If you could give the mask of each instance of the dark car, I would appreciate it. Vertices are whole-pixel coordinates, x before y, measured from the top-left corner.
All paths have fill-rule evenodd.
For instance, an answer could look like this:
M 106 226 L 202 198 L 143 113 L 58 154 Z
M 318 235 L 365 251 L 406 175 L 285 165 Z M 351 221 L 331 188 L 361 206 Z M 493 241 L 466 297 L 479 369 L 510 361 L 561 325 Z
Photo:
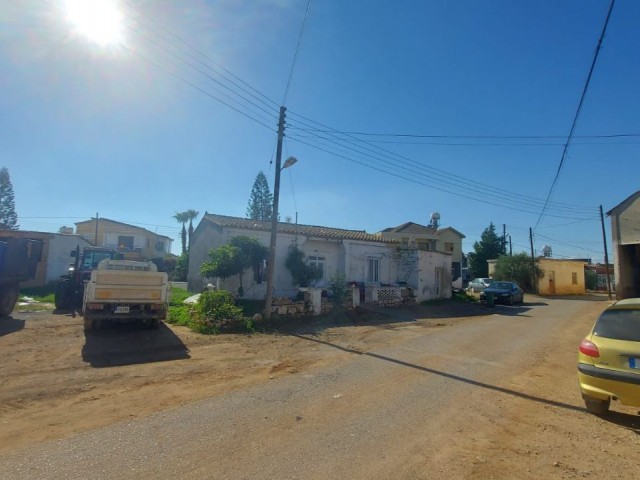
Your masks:
M 494 301 L 496 303 L 503 303 L 509 305 L 516 303 L 523 302 L 524 298 L 524 294 L 521 288 L 514 282 L 494 281 L 485 290 L 480 293 L 480 302 L 486 302 L 489 295 L 493 295 Z

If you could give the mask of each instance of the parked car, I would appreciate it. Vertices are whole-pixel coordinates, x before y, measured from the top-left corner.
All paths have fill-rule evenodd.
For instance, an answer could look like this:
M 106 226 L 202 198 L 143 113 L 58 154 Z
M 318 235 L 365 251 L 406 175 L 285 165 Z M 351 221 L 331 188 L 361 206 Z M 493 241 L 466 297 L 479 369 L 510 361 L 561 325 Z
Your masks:
M 479 292 L 483 290 L 489 286 L 492 280 L 491 278 L 475 278 L 469 282 L 467 289 L 472 292 Z
M 494 281 L 480 293 L 480 301 L 483 302 L 487 301 L 488 295 L 493 295 L 495 303 L 503 303 L 509 305 L 516 303 L 522 303 L 524 299 L 524 291 L 514 282 L 506 282 L 502 281 L 496 282 Z
M 606 414 L 610 406 L 611 399 L 617 399 L 623 404 L 634 407 L 640 407 L 640 298 L 631 298 L 616 302 L 601 314 L 591 331 L 580 343 L 578 362 L 578 377 L 583 399 L 588 411 L 598 415 Z

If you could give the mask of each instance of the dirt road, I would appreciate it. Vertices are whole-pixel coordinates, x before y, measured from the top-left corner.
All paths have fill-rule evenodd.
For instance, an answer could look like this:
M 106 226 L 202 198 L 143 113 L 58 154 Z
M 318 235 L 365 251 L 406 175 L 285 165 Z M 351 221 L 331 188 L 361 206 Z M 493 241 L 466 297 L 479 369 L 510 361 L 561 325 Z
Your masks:
M 614 413 L 603 420 L 584 412 L 576 383 L 575 364 L 577 344 L 606 302 L 544 299 L 522 307 L 472 308 L 452 311 L 443 306 L 395 312 L 364 321 L 337 319 L 299 329 L 295 334 L 203 337 L 183 329 L 165 327 L 158 332 L 113 330 L 85 336 L 78 318 L 46 314 L 20 314 L 0 325 L 0 478 L 86 478 L 88 471 L 101 478 L 565 478 L 637 478 L 636 465 L 640 428 L 636 411 L 613 404 Z

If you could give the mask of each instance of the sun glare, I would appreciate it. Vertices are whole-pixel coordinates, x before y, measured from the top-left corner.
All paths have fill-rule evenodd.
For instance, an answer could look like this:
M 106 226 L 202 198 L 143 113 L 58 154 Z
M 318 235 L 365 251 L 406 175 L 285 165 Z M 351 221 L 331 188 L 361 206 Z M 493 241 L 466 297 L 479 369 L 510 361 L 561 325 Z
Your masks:
M 122 43 L 124 38 L 123 33 L 123 19 L 118 7 L 116 0 L 65 0 L 65 9 L 68 19 L 75 27 L 78 33 L 84 35 L 92 41 L 102 46 L 112 45 Z

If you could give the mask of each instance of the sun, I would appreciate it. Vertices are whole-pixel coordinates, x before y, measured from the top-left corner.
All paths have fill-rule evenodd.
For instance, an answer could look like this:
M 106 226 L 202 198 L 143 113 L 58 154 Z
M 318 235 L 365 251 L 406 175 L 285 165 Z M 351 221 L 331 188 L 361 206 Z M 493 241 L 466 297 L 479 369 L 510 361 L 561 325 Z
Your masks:
M 123 30 L 123 18 L 118 8 L 117 0 L 65 0 L 64 3 L 67 19 L 74 25 L 78 33 L 86 37 L 92 41 L 102 46 L 108 46 L 122 43 L 124 39 Z

